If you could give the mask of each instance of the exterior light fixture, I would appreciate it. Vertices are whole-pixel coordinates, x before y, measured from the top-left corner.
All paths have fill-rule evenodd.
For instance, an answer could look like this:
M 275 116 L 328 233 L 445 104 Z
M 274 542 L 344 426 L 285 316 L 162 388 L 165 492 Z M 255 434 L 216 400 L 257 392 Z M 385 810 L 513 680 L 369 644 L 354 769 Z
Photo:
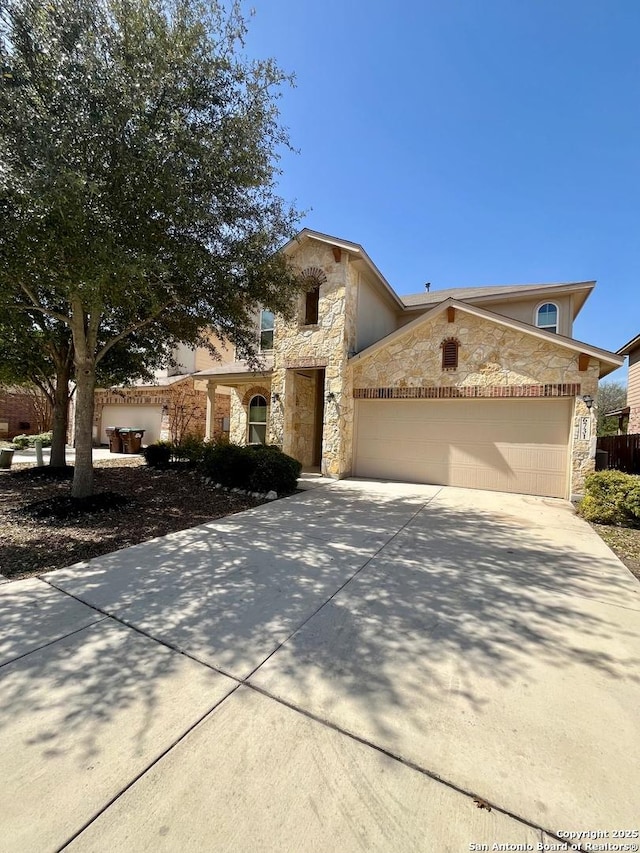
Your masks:
M 272 403 L 279 403 L 280 401 L 280 394 L 276 392 L 272 394 L 271 399 Z
M 583 395 L 582 399 L 587 408 L 587 409 L 591 410 L 592 407 L 594 403 L 594 398 L 590 395 L 586 394 L 588 395 Z

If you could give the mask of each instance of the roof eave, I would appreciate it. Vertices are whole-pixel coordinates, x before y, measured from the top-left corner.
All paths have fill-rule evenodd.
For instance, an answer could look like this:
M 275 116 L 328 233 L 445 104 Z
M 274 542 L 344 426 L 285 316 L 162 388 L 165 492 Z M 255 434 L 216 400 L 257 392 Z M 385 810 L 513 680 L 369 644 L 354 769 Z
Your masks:
M 632 351 L 640 347 L 640 334 L 637 335 L 622 347 L 616 351 L 619 354 L 624 356 L 628 355 Z
M 405 309 L 404 303 L 361 245 L 306 228 L 304 228 L 295 237 L 282 247 L 281 251 L 288 253 L 294 252 L 303 240 L 310 239 L 333 246 L 353 255 L 364 263 L 373 274 L 386 293 L 392 300 L 396 308 L 401 311 Z

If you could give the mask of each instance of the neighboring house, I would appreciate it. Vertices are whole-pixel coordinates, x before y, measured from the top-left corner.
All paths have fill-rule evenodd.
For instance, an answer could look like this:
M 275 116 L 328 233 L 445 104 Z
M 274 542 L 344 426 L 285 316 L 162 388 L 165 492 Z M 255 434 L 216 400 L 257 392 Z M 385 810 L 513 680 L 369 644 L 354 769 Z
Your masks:
M 629 357 L 628 371 L 627 406 L 622 409 L 606 414 L 619 417 L 619 431 L 622 432 L 624 420 L 628 418 L 626 434 L 640 434 L 640 335 L 638 335 L 617 351 L 619 355 Z
M 585 475 L 594 469 L 595 433 L 593 414 L 584 401 L 597 395 L 598 379 L 622 365 L 624 357 L 572 339 L 572 323 L 594 286 L 594 282 L 463 288 L 428 292 L 402 297 L 395 293 L 360 245 L 305 229 L 283 248 L 307 284 L 293 320 L 285 321 L 264 310 L 260 323 L 261 370 L 232 359 L 196 372 L 197 380 L 206 380 L 208 405 L 207 434 L 212 435 L 212 413 L 222 390 L 230 394 L 230 439 L 236 443 L 275 443 L 304 464 L 332 477 L 354 476 L 451 485 L 567 498 L 582 493 Z
M 20 434 L 35 434 L 51 428 L 51 407 L 43 393 L 34 387 L 30 389 L 23 387 L 0 387 L 0 439 L 10 439 Z
M 187 434 L 215 437 L 229 435 L 230 389 L 219 389 L 212 408 L 207 398 L 206 383 L 193 379 L 193 374 L 217 363 L 207 349 L 181 347 L 173 354 L 176 364 L 173 368 L 158 371 L 152 383 L 134 383 L 130 386 L 115 387 L 96 390 L 94 416 L 94 444 L 109 444 L 106 429 L 110 427 L 132 427 L 146 430 L 143 441 L 145 445 L 160 440 L 179 440 Z M 217 339 L 212 339 L 222 359 L 229 360 L 231 349 Z

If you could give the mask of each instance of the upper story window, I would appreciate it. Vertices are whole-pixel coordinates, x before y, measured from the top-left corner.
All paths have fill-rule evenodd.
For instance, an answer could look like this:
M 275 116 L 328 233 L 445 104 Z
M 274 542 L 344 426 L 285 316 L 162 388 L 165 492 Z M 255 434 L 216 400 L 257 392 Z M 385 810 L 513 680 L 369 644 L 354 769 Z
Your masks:
M 545 303 L 538 308 L 536 314 L 536 327 L 555 333 L 558 333 L 558 307 L 553 303 Z
M 267 415 L 267 401 L 265 397 L 261 395 L 254 395 L 249 402 L 248 419 L 248 440 L 249 444 L 266 444 Z
M 314 283 L 305 295 L 305 302 L 304 325 L 314 325 L 318 323 L 319 317 L 319 291 L 320 287 L 319 283 Z
M 275 318 L 273 312 L 266 310 L 262 310 L 260 314 L 260 351 L 268 351 L 273 349 L 274 335 L 274 328 Z
M 459 344 L 457 340 L 453 339 L 448 339 L 443 341 L 441 345 L 442 353 L 442 370 L 456 370 L 458 366 L 458 352 Z
M 310 326 L 317 325 L 319 321 L 319 313 L 320 291 L 321 286 L 327 282 L 327 278 L 323 270 L 318 267 L 309 267 L 300 274 L 304 292 L 300 315 L 300 323 L 304 326 Z

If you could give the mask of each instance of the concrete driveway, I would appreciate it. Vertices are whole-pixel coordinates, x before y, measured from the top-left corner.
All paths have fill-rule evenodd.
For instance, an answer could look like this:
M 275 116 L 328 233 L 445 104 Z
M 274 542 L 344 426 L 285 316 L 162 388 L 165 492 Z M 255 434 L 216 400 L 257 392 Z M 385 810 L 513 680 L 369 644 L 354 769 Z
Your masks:
M 307 853 L 560 849 L 560 838 L 588 844 L 640 843 L 612 833 L 640 829 L 640 584 L 563 501 L 466 490 L 347 480 L 34 579 L 0 584 L 0 779 L 2 851 L 269 851 Z

